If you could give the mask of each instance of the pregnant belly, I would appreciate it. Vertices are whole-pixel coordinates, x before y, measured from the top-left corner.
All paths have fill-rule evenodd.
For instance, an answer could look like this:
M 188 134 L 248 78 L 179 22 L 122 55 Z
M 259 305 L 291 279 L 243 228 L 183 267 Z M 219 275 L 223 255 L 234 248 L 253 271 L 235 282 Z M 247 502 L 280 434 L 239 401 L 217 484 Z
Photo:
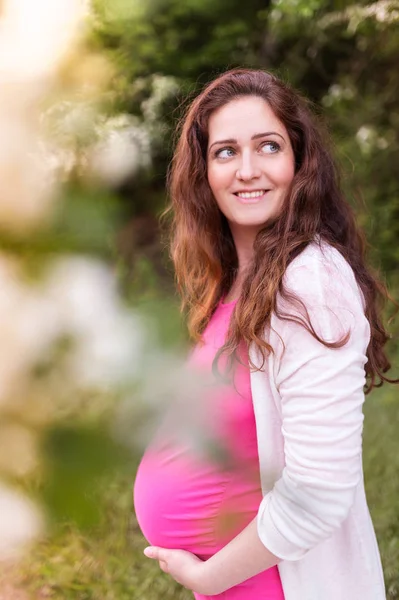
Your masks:
M 134 503 L 137 520 L 144 535 L 150 544 L 171 548 L 178 548 L 187 550 L 205 558 L 215 553 L 240 532 L 256 515 L 261 499 L 261 494 L 258 469 L 254 468 L 252 477 L 248 475 L 249 471 L 223 469 L 219 464 L 209 461 L 199 460 L 186 449 L 174 447 L 170 447 L 161 452 L 148 451 L 144 456 L 137 472 L 134 488 Z

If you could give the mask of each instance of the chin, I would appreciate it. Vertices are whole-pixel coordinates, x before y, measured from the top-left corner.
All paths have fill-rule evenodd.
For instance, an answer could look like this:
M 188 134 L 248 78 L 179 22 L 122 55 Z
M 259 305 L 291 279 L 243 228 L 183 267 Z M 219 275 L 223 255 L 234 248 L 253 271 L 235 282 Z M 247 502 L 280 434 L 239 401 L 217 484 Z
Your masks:
M 236 226 L 243 227 L 256 228 L 260 229 L 264 227 L 270 222 L 274 219 L 274 216 L 269 215 L 262 218 L 254 220 L 247 220 L 245 221 L 243 220 L 236 222 Z

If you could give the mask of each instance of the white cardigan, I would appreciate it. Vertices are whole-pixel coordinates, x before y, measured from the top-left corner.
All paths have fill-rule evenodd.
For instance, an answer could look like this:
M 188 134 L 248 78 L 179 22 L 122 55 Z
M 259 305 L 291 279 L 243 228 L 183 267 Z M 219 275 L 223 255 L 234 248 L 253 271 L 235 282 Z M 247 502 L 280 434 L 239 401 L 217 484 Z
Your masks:
M 364 368 L 370 333 L 369 325 L 364 315 L 362 296 L 352 270 L 340 253 L 325 243 L 319 244 L 315 242 L 307 247 L 289 266 L 285 275 L 285 285 L 303 299 L 316 330 L 324 340 L 336 341 L 349 331 L 350 339 L 342 348 L 330 349 L 315 340 L 301 325 L 273 317 L 267 337 L 275 352 L 266 359 L 263 370 L 251 372 L 251 386 L 256 422 L 263 497 L 258 514 L 258 533 L 265 546 L 282 560 L 278 565 L 286 600 L 385 600 L 383 573 L 376 539 L 365 496 L 362 467 L 363 388 L 365 381 Z M 304 313 L 300 306 L 286 306 L 280 298 L 280 308 L 299 316 Z M 250 355 L 255 364 L 260 365 L 259 354 L 252 347 Z

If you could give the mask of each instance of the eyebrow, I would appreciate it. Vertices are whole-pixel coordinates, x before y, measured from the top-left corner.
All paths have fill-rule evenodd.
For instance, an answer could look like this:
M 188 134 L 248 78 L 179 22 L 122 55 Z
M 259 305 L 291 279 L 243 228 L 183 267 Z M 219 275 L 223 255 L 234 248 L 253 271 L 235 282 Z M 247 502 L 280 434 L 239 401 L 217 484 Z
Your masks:
M 269 136 L 274 135 L 278 136 L 284 140 L 285 141 L 284 137 L 280 134 L 278 132 L 270 131 L 269 132 L 265 132 L 256 134 L 251 137 L 251 140 L 255 140 L 260 138 Z M 214 145 L 225 144 L 237 144 L 237 140 L 233 138 L 222 140 L 221 140 L 213 142 L 209 148 L 208 150 L 210 150 Z

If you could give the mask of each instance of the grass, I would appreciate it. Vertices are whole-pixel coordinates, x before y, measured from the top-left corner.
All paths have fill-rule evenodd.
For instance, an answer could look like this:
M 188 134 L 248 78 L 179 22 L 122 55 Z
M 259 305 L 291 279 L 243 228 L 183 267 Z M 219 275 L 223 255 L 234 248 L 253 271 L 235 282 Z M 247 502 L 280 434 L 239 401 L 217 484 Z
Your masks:
M 20 582 L 32 594 L 33 598 L 50 598 L 66 600 L 151 600 L 162 598 L 174 598 L 182 600 L 193 597 L 160 571 L 154 562 L 144 557 L 142 551 L 146 543 L 137 525 L 132 509 L 131 489 L 134 476 L 133 472 L 129 475 L 116 474 L 107 481 L 102 481 L 97 493 L 102 506 L 102 516 L 101 523 L 87 532 L 81 532 L 72 523 L 66 523 L 58 527 L 56 532 L 37 546 L 20 568 Z M 100 487 L 103 491 L 100 500 Z
M 134 467 L 130 473 L 113 473 L 100 482 L 95 492 L 101 505 L 101 522 L 95 527 L 83 533 L 70 523 L 65 523 L 39 544 L 20 567 L 20 580 L 34 598 L 49 598 L 67 600 L 175 600 L 192 599 L 192 594 L 175 583 L 166 575 L 160 571 L 156 564 L 143 556 L 142 551 L 146 543 L 139 530 L 132 509 L 131 493 L 134 473 Z M 381 552 L 387 587 L 387 599 L 392 600 L 399 599 L 399 457 L 398 446 L 399 402 L 395 386 L 376 391 L 367 399 L 365 407 L 364 464 L 367 496 Z
M 379 390 L 373 393 L 367 400 L 365 406 L 364 455 L 364 467 L 367 498 L 380 549 L 387 589 L 387 596 L 389 600 L 399 599 L 399 454 L 398 450 L 399 410 L 398 388 L 394 386 L 387 386 L 387 390 Z

